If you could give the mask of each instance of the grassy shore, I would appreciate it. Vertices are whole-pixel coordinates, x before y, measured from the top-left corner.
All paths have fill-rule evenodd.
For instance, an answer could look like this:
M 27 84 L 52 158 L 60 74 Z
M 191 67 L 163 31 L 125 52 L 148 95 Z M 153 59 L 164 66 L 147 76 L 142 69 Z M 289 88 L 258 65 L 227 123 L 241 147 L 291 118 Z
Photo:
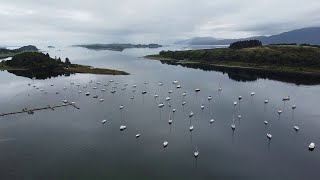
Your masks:
M 308 74 L 320 74 L 320 48 L 307 46 L 293 45 L 269 45 L 267 46 L 249 48 L 245 48 L 236 50 L 227 48 L 221 48 L 201 50 L 175 51 L 165 51 L 158 54 L 145 56 L 144 58 L 148 59 L 164 61 L 172 61 L 177 64 L 196 63 L 206 64 L 219 67 L 223 67 L 247 69 L 256 69 L 277 72 L 284 72 Z
M 90 66 L 79 65 L 77 64 L 73 64 L 72 67 L 65 69 L 67 72 L 74 73 L 82 73 L 93 74 L 110 75 L 128 75 L 130 74 L 124 71 L 115 70 L 111 69 L 99 68 L 94 68 Z
M 6 70 L 27 70 L 29 69 L 22 68 L 12 67 L 4 65 L 0 63 L 0 70 L 3 70 L 1 71 Z
M 145 59 L 156 60 L 169 60 L 170 61 L 175 60 L 177 59 L 170 58 L 166 58 L 158 54 L 154 54 L 156 55 L 150 55 L 144 56 Z
M 70 74 L 77 73 L 91 74 L 108 75 L 129 75 L 129 73 L 122 71 L 110 69 L 100 68 L 94 68 L 90 66 L 79 65 L 77 64 L 73 64 L 72 67 L 66 68 L 64 68 L 63 73 L 72 73 Z M 33 69 L 24 68 L 12 67 L 4 65 L 0 63 L 0 70 L 15 71 L 28 71 Z M 60 73 L 60 70 L 59 71 Z

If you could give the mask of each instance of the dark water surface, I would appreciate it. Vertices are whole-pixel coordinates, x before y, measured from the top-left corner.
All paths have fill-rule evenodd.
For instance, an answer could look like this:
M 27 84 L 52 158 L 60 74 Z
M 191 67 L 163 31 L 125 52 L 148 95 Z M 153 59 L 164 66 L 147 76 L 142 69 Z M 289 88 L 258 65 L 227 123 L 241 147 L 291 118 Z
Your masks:
M 158 53 L 161 49 L 128 49 L 122 52 L 102 51 L 93 51 L 80 48 L 67 47 L 58 52 L 56 48 L 48 50 L 51 56 L 69 57 L 71 62 L 128 71 L 132 75 L 126 76 L 110 76 L 79 74 L 42 80 L 33 80 L 6 72 L 0 72 L 0 82 L 1 90 L 0 101 L 1 113 L 17 111 L 26 107 L 31 108 L 61 104 L 64 98 L 77 104 L 80 110 L 71 107 L 64 107 L 53 110 L 36 111 L 33 115 L 22 114 L 0 117 L 0 179 L 158 179 L 319 179 L 320 155 L 318 147 L 320 143 L 320 113 L 318 104 L 320 99 L 320 85 L 295 85 L 302 84 L 284 80 L 278 81 L 271 78 L 259 76 L 249 81 L 239 80 L 219 71 L 208 71 L 164 64 L 158 61 L 144 60 L 141 56 Z M 172 124 L 168 125 L 169 113 L 176 108 Z M 315 151 L 310 152 L 307 146 L 312 142 L 316 143 Z M 177 90 L 172 80 L 178 80 L 183 88 Z M 118 82 L 115 95 L 110 92 L 116 81 Z M 292 99 L 284 103 L 281 98 L 288 95 Z M 270 142 L 266 136 L 267 131 L 274 135 Z M 201 153 L 196 160 L 192 154 L 197 150 Z M 126 125 L 127 129 L 123 132 L 119 130 L 120 125 Z M 231 126 L 234 117 L 236 128 L 233 133 Z M 171 96 L 170 108 L 164 99 Z M 298 125 L 301 129 L 296 133 L 293 125 Z M 294 103 L 298 106 L 293 113 L 291 107 Z M 169 143 L 165 149 L 162 144 L 166 139 Z M 110 79 L 115 81 L 108 86 L 104 86 Z M 195 115 L 190 119 L 188 115 L 192 110 Z M 162 101 L 165 105 L 161 110 L 158 106 Z M 283 112 L 279 117 L 277 112 L 280 107 Z M 132 92 L 134 83 L 137 85 L 136 92 Z M 129 83 L 125 90 L 121 90 L 125 83 Z M 194 126 L 194 131 L 189 131 L 190 124 Z M 209 95 L 213 97 L 213 101 L 206 100 Z M 203 102 L 205 106 L 203 111 L 199 108 Z M 87 91 L 91 92 L 91 96 L 84 96 Z M 238 101 L 238 105 L 234 108 L 233 101 Z M 195 88 L 200 88 L 201 92 L 195 93 Z M 154 93 L 158 94 L 160 98 L 154 99 Z M 269 99 L 269 104 L 264 104 L 264 99 Z M 134 138 L 137 133 L 141 134 L 139 139 Z M 125 106 L 123 110 L 118 109 L 121 104 Z M 164 47 L 163 49 L 173 49 L 177 47 Z M 241 94 L 243 98 L 239 103 L 238 98 Z M 163 86 L 159 87 L 158 82 L 163 82 Z M 183 101 L 187 102 L 185 106 L 180 105 Z M 241 119 L 236 118 L 239 114 L 243 115 Z M 269 121 L 268 127 L 262 122 Z M 148 92 L 144 95 L 140 94 L 144 90 Z M 104 119 L 108 121 L 104 124 L 100 123 Z M 183 92 L 187 93 L 186 97 L 181 96 Z M 254 90 L 255 96 L 249 96 Z M 100 98 L 104 98 L 104 102 L 99 102 Z M 86 83 L 88 88 L 82 88 Z M 212 118 L 216 121 L 210 124 Z M 220 87 L 224 89 L 218 93 Z M 103 87 L 108 90 L 102 92 Z M 80 82 L 80 87 L 75 86 Z M 98 99 L 93 99 L 96 94 Z M 173 93 L 169 94 L 170 89 Z

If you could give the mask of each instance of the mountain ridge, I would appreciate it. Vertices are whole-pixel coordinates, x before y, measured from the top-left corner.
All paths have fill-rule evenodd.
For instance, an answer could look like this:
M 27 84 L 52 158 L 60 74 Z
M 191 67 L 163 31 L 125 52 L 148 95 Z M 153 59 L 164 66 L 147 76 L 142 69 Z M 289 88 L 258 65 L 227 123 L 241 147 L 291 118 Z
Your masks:
M 269 44 L 288 43 L 292 43 L 303 44 L 303 43 L 316 45 L 320 45 L 320 27 L 307 27 L 309 28 L 305 28 L 297 29 L 269 36 L 256 36 L 244 38 L 232 39 L 219 39 L 212 37 L 197 37 L 189 39 L 178 41 L 174 44 L 179 44 L 200 45 L 228 45 L 234 42 L 239 41 L 246 40 L 250 40 L 254 39 L 259 40 L 264 44 Z

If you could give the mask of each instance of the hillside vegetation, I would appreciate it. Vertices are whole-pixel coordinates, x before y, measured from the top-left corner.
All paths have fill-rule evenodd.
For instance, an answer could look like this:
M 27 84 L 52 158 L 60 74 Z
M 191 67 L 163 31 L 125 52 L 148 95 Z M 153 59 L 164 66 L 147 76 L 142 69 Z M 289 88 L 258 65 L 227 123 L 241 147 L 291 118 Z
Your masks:
M 48 53 L 44 54 L 39 52 L 23 52 L 13 56 L 12 60 L 2 61 L 0 64 L 0 69 L 4 70 L 17 71 L 21 71 L 14 74 L 22 75 L 26 73 L 27 77 L 33 76 L 37 77 L 38 74 L 40 78 L 47 77 L 54 77 L 60 75 L 75 73 L 81 73 L 100 74 L 123 75 L 128 75 L 128 73 L 123 71 L 111 70 L 113 69 L 94 68 L 90 66 L 86 66 L 77 64 L 72 64 L 67 57 L 64 62 L 59 58 L 55 59 L 51 58 Z M 24 70 L 26 72 L 20 72 Z
M 214 64 L 221 65 L 236 66 L 251 67 L 260 68 L 264 68 L 268 69 L 273 68 L 281 70 L 315 72 L 320 72 L 320 48 L 316 47 L 300 45 L 269 45 L 265 46 L 261 46 L 249 48 L 234 49 L 228 48 L 221 48 L 201 50 L 173 51 L 162 51 L 157 55 L 145 56 L 148 58 L 165 60 L 174 60 L 186 62 L 194 62 Z

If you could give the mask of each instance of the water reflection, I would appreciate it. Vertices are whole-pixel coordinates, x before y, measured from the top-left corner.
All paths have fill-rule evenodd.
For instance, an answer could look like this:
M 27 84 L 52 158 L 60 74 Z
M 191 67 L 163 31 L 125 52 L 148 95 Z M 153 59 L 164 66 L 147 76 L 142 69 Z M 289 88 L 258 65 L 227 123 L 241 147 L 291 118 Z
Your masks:
M 230 79 L 237 81 L 244 82 L 256 81 L 259 79 L 267 79 L 280 81 L 282 82 L 293 83 L 297 85 L 316 85 L 320 84 L 320 75 L 312 74 L 307 75 L 305 74 L 290 73 L 282 72 L 273 72 L 255 69 L 238 69 L 227 67 L 219 67 L 211 65 L 206 64 L 192 63 L 178 63 L 174 61 L 161 61 L 162 64 L 177 65 L 184 67 L 196 69 L 200 69 L 206 71 L 216 71 L 224 73 L 227 73 Z
M 55 72 L 45 68 L 46 69 L 40 68 L 42 69 L 32 70 L 8 70 L 7 72 L 14 74 L 17 76 L 19 76 L 26 77 L 31 79 L 33 78 L 41 80 L 58 77 L 61 76 L 66 76 L 66 77 L 71 75 L 71 73 L 61 72 Z
M 37 111 L 34 115 L 24 114 L 0 118 L 0 147 L 2 156 L 0 163 L 0 179 L 47 179 L 51 177 L 55 179 L 100 179 L 114 177 L 118 179 L 183 179 L 231 179 L 235 177 L 242 179 L 317 179 L 317 171 L 316 167 L 320 166 L 320 156 L 317 146 L 313 152 L 308 151 L 309 142 L 319 143 L 319 116 L 318 105 L 320 86 L 297 86 L 268 80 L 243 83 L 234 81 L 219 72 L 207 72 L 176 66 L 164 65 L 157 61 L 146 61 L 138 57 L 148 54 L 157 53 L 150 49 L 127 50 L 123 52 L 100 52 L 92 51 L 90 55 L 82 49 L 71 49 L 56 53 L 64 53 L 73 59 L 78 59 L 77 63 L 124 70 L 133 73 L 128 76 L 107 76 L 87 74 L 76 74 L 68 77 L 62 76 L 45 80 L 31 80 L 0 71 L 1 90 L 0 103 L 2 112 L 10 112 L 28 107 L 38 107 L 59 104 L 64 98 L 75 102 L 82 109 L 78 110 L 68 107 L 51 111 Z M 168 115 L 172 112 L 174 107 L 177 111 L 172 114 L 173 124 L 168 126 Z M 172 85 L 172 80 L 178 80 L 183 88 L 179 89 Z M 236 128 L 233 132 L 230 126 L 234 115 Z M 295 134 L 293 121 L 300 126 L 299 132 Z M 298 105 L 292 121 L 292 104 Z M 284 104 L 281 98 L 289 95 L 291 99 Z M 162 143 L 167 140 L 170 144 L 164 150 Z M 201 153 L 196 159 L 193 154 L 197 149 Z M 282 109 L 281 120 L 278 119 L 278 108 Z M 269 131 L 273 136 L 270 142 L 266 135 Z M 171 109 L 165 100 L 170 95 Z M 125 125 L 127 129 L 119 132 L 120 125 Z M 242 114 L 241 126 L 236 118 Z M 190 111 L 195 112 L 190 122 L 189 115 Z M 163 102 L 165 107 L 159 109 L 158 104 Z M 234 101 L 239 102 L 235 110 L 233 105 Z M 1 141 L 1 139 L 13 139 L 16 141 Z M 129 84 L 125 90 L 120 89 L 127 83 Z M 124 109 L 120 112 L 119 105 L 124 105 Z M 195 88 L 202 89 L 196 95 Z M 191 133 L 189 129 L 191 125 L 195 127 Z M 106 124 L 101 124 L 101 120 L 107 120 Z M 242 95 L 241 104 L 237 99 Z M 264 125 L 264 120 L 269 121 L 268 125 Z M 85 92 L 90 92 L 91 96 L 86 96 Z M 137 133 L 141 134 L 140 138 L 136 138 Z M 104 99 L 103 103 L 99 101 L 100 97 Z M 118 81 L 117 88 L 112 88 Z M 204 104 L 204 111 L 199 107 Z M 158 82 L 164 83 L 160 88 Z M 207 100 L 208 96 L 212 97 L 211 101 Z M 55 54 L 60 57 L 66 57 L 60 54 Z M 292 171 L 284 171 L 283 167 Z M 264 104 L 267 98 L 269 104 Z M 169 95 L 168 90 L 174 91 Z M 255 96 L 249 95 L 254 91 Z M 150 84 L 143 84 L 146 80 Z M 146 95 L 141 93 L 146 90 Z M 187 102 L 183 107 L 182 102 Z M 101 85 L 95 84 L 101 81 Z M 103 87 L 107 91 L 101 91 Z

